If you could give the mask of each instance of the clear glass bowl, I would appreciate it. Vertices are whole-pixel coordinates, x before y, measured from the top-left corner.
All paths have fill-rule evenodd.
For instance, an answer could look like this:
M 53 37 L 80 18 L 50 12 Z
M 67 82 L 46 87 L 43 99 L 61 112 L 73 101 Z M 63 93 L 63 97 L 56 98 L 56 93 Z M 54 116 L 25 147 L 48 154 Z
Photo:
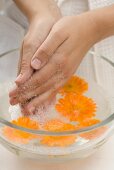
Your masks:
M 85 95 L 91 98 L 93 98 L 97 105 L 96 119 L 97 118 L 101 120 L 101 122 L 92 126 L 87 127 L 76 130 L 63 131 L 59 132 L 53 132 L 42 130 L 34 130 L 26 128 L 21 127 L 13 124 L 10 122 L 12 117 L 11 113 L 9 113 L 9 103 L 8 92 L 12 85 L 12 79 L 14 79 L 16 75 L 16 65 L 14 64 L 13 65 L 11 69 L 7 67 L 5 67 L 6 63 L 7 62 L 4 61 L 9 59 L 10 63 L 14 63 L 13 61 L 14 61 L 13 56 L 17 55 L 18 57 L 19 52 L 18 51 L 16 52 L 12 52 L 6 55 L 2 58 L 0 59 L 0 63 L 3 63 L 5 71 L 3 69 L 3 75 L 1 76 L 5 76 L 5 78 L 0 85 L 0 143 L 7 148 L 7 149 L 21 157 L 28 158 L 37 159 L 44 162 L 45 161 L 60 161 L 85 158 L 93 153 L 107 141 L 109 137 L 113 134 L 114 128 L 114 114 L 112 110 L 111 109 L 111 103 L 110 105 L 111 98 L 107 93 L 106 89 L 102 89 L 104 88 L 98 84 L 98 82 L 91 78 L 89 78 L 93 76 L 88 75 L 86 76 L 87 73 L 79 71 L 82 69 L 79 69 L 77 73 L 78 74 L 87 80 L 89 85 L 89 89 L 87 93 Z M 7 138 L 4 133 L 4 129 L 8 129 L 7 128 L 18 130 L 22 133 L 24 133 L 37 136 L 37 137 L 32 140 L 28 140 L 30 141 L 28 143 L 10 140 L 10 138 Z M 66 146 L 49 146 L 45 145 L 40 142 L 46 136 L 50 137 L 54 139 L 54 137 L 59 139 L 70 140 L 73 138 L 74 141 L 73 144 Z M 95 56 L 95 53 L 88 54 L 92 57 Z M 9 75 L 7 78 L 7 73 L 9 73 Z M 103 63 L 105 61 L 101 59 Z M 15 61 L 19 58 L 17 57 Z M 10 131 L 9 134 L 11 135 Z M 63 140 L 60 141 L 63 142 Z

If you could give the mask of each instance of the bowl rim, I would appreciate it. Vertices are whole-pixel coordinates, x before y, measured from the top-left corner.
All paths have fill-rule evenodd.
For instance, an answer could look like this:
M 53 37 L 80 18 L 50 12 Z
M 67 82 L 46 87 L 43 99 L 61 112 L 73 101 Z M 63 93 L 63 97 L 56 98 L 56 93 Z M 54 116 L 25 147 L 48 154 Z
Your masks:
M 112 122 L 113 120 L 114 122 L 114 113 L 112 114 L 104 120 L 101 122 L 91 126 L 85 128 L 81 128 L 78 130 L 74 130 L 66 131 L 56 132 L 41 130 L 34 130 L 27 128 L 22 127 L 14 124 L 0 117 L 0 123 L 5 125 L 11 128 L 26 132 L 27 133 L 35 134 L 36 135 L 55 136 L 66 136 L 79 134 L 88 132 L 94 130 L 95 130 L 108 124 Z
M 1 117 L 0 118 L 0 124 L 3 124 L 11 128 L 12 128 L 23 131 L 29 133 L 38 135 L 53 136 L 63 136 L 68 135 L 66 136 L 73 135 L 83 133 L 84 133 L 97 129 L 106 125 L 112 122 L 113 120 L 114 122 L 114 113 L 112 113 L 112 114 L 102 121 L 101 122 L 91 126 L 83 128 L 81 128 L 77 130 L 63 131 L 59 132 L 55 132 L 43 130 L 35 130 L 27 128 L 22 127 L 14 124 L 6 120 Z M 88 53 L 95 56 L 98 56 L 107 62 L 111 65 L 108 61 L 107 61 L 100 55 L 93 51 L 89 51 Z M 12 50 L 8 52 L 4 53 L 2 57 L 8 54 L 8 53 L 12 53 L 16 51 L 19 51 L 19 49 L 15 49 L 13 50 Z

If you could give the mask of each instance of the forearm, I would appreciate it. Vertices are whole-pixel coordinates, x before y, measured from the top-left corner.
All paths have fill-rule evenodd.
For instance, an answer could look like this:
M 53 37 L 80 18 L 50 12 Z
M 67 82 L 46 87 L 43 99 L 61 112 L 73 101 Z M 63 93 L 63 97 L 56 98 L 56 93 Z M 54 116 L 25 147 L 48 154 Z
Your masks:
M 56 18 L 60 17 L 61 14 L 59 9 L 55 1 L 53 0 L 14 0 L 14 1 L 16 4 L 20 9 L 27 17 L 30 22 L 37 14 L 37 16 L 44 15 L 51 15 Z
M 90 13 L 92 21 L 93 19 L 93 24 L 95 25 L 96 35 L 95 33 L 96 38 L 96 42 L 100 41 L 110 36 L 114 35 L 114 5 L 113 5 L 100 9 L 96 9 L 98 10 L 92 11 Z

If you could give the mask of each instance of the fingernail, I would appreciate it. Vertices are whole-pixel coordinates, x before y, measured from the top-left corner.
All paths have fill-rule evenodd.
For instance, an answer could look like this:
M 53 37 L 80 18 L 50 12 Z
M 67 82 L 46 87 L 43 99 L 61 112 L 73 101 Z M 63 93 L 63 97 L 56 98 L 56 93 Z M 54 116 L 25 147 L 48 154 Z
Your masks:
M 19 75 L 16 79 L 15 81 L 16 83 L 20 81 L 21 81 L 23 75 L 21 74 L 19 74 Z
M 28 109 L 28 110 L 30 114 L 34 114 L 35 108 L 36 107 L 32 107 Z
M 40 69 L 41 65 L 41 61 L 36 58 L 32 60 L 31 65 L 33 68 L 37 70 Z
M 19 104 L 18 103 L 17 99 L 13 98 L 10 99 L 10 104 L 13 105 Z
M 12 97 L 16 95 L 17 90 L 17 86 L 14 86 L 9 92 L 9 97 Z

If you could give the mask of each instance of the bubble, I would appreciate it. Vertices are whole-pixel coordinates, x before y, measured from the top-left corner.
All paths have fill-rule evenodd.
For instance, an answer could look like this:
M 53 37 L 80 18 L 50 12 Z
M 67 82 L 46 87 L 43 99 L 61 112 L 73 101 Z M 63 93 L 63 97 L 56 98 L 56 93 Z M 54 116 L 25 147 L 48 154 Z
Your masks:
M 15 120 L 19 118 L 21 116 L 22 116 L 21 110 L 19 105 L 11 106 L 10 104 L 9 109 L 9 113 L 11 117 L 11 120 Z

